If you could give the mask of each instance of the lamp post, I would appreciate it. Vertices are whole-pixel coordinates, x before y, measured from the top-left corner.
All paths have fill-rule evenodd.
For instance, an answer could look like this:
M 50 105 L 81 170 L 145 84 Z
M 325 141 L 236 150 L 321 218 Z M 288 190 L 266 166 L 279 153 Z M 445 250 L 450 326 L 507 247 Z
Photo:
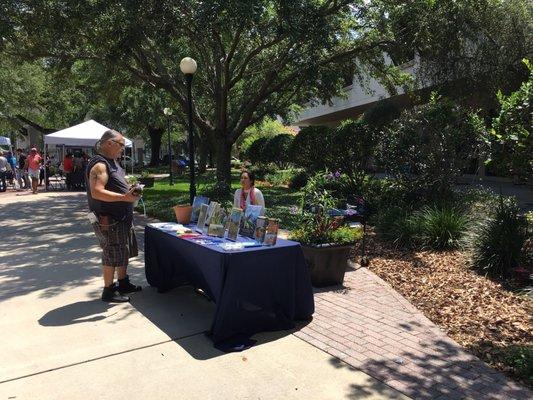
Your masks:
M 192 107 L 192 84 L 193 74 L 196 72 L 197 64 L 195 60 L 189 57 L 184 57 L 180 63 L 180 70 L 185 75 L 187 86 L 188 110 L 188 130 L 189 164 L 190 185 L 189 189 L 190 197 L 190 204 L 192 204 L 195 196 L 196 196 L 195 177 L 194 147 L 193 136 Z
M 168 146 L 169 168 L 169 185 L 173 185 L 172 166 L 172 153 L 171 146 L 170 125 L 170 119 L 172 115 L 172 109 L 167 107 L 168 108 L 164 108 L 163 112 L 167 117 L 167 122 L 168 142 Z

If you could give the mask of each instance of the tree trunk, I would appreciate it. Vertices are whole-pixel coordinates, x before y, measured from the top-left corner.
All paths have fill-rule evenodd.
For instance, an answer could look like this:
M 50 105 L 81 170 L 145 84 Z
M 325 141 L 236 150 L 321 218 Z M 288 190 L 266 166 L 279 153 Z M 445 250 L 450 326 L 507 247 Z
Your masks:
M 162 164 L 159 156 L 161 145 L 162 137 L 164 133 L 164 128 L 148 127 L 148 133 L 150 138 L 151 152 L 151 157 L 149 166 L 153 167 Z
M 221 137 L 219 136 L 217 140 L 216 163 L 216 175 L 218 183 L 224 191 L 230 194 L 231 182 L 231 152 L 232 144 L 228 143 L 227 142 L 225 137 Z
M 209 147 L 205 140 L 199 144 L 199 173 L 202 174 L 206 172 L 207 162 L 208 161 Z

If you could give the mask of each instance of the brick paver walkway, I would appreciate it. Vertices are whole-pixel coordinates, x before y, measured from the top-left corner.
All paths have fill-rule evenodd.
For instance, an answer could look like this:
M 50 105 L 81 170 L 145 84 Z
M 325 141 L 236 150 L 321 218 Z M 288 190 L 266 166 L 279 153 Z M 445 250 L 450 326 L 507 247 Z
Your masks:
M 313 321 L 299 331 L 295 335 L 350 365 L 384 382 L 414 399 L 533 399 L 533 393 L 518 385 L 474 356 L 466 352 L 390 286 L 366 268 L 360 268 L 346 273 L 344 287 L 315 289 L 316 310 Z

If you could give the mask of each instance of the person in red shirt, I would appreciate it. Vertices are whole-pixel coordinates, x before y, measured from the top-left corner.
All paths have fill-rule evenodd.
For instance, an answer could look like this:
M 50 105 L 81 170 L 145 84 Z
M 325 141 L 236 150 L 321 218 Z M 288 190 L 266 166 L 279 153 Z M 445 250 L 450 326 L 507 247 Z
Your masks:
M 71 190 L 72 182 L 71 184 L 72 178 L 72 174 L 74 166 L 73 163 L 73 157 L 71 153 L 67 153 L 63 161 L 63 168 L 66 178 L 66 183 L 67 189 Z
M 26 160 L 25 170 L 27 170 L 28 174 L 31 178 L 32 186 L 32 193 L 36 195 L 38 185 L 40 172 L 40 168 L 42 161 L 42 157 L 38 153 L 36 148 L 32 148 L 29 155 Z

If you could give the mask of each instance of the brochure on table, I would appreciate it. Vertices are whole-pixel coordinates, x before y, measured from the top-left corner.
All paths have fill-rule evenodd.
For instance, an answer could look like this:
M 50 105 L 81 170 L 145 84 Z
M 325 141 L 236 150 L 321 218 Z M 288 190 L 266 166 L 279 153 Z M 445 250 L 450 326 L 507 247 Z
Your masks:
M 197 223 L 199 216 L 200 212 L 200 208 L 202 204 L 209 204 L 209 198 L 204 196 L 195 196 L 193 202 L 192 206 L 191 219 L 191 223 Z

